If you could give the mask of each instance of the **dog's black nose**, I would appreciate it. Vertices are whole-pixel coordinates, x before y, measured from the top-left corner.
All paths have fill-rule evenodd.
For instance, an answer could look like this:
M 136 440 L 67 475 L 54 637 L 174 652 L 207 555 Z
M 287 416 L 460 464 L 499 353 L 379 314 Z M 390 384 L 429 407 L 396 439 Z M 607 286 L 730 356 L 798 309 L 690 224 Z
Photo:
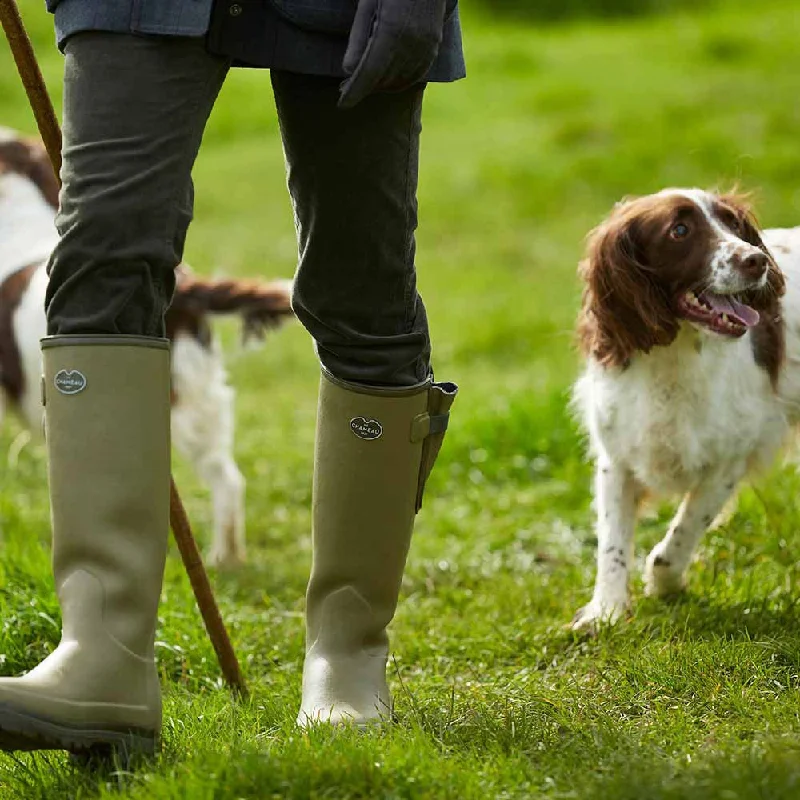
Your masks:
M 760 252 L 755 252 L 741 259 L 738 265 L 739 270 L 747 277 L 754 280 L 760 278 L 767 270 L 769 263 L 769 259 L 767 255 Z

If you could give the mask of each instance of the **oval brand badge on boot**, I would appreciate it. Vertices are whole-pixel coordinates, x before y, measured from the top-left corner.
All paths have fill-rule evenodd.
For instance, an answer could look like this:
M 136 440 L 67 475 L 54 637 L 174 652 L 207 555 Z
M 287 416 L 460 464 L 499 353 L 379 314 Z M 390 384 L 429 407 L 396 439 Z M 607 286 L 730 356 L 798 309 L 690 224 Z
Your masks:
M 379 438 L 383 434 L 383 429 L 380 423 L 376 420 L 363 417 L 355 417 L 350 422 L 350 427 L 354 434 L 360 438 L 366 440 L 374 440 Z
M 61 394 L 72 395 L 79 393 L 85 389 L 87 384 L 85 376 L 79 370 L 61 370 L 55 375 L 54 384 L 56 388 Z

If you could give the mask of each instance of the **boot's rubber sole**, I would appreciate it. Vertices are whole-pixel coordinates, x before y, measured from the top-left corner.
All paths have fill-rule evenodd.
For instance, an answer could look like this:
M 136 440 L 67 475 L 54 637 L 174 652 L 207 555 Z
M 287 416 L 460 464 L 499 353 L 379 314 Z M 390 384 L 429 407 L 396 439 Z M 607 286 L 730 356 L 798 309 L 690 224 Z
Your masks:
M 158 737 L 155 731 L 138 729 L 118 730 L 100 727 L 82 726 L 67 726 L 52 720 L 34 715 L 21 713 L 0 703 L 0 750 L 8 751 L 53 750 L 65 750 L 77 756 L 115 756 L 125 763 L 138 756 L 151 757 L 155 755 L 158 744 Z

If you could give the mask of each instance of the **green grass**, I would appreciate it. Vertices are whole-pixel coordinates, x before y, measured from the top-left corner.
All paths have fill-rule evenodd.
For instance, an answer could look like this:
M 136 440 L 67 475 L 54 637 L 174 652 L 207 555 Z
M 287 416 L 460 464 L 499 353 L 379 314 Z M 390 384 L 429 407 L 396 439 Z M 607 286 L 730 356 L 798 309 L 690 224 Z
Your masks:
M 722 799 L 800 798 L 800 617 L 797 567 L 800 481 L 790 467 L 778 467 L 756 491 L 747 489 L 731 522 L 704 540 L 686 596 L 673 605 L 644 600 L 637 578 L 633 619 L 590 640 L 573 636 L 562 627 L 591 594 L 594 545 L 583 443 L 566 410 L 566 392 L 579 367 L 570 337 L 579 292 L 574 274 L 584 235 L 620 196 L 674 184 L 743 186 L 756 189 L 761 216 L 770 226 L 800 223 L 800 21 L 794 3 L 771 0 L 756 5 L 740 2 L 636 20 L 543 27 L 501 21 L 467 6 L 465 17 L 470 79 L 452 87 L 431 87 L 426 106 L 418 265 L 435 338 L 437 375 L 462 384 L 451 430 L 418 525 L 393 634 L 392 680 L 399 722 L 380 735 L 295 730 L 302 658 L 302 598 L 309 562 L 309 503 L 317 369 L 310 343 L 298 325 L 276 334 L 262 351 L 240 351 L 233 322 L 221 325 L 238 394 L 238 458 L 248 480 L 249 564 L 237 574 L 215 574 L 214 582 L 253 693 L 248 703 L 230 701 L 202 630 L 176 551 L 170 555 L 160 616 L 158 654 L 165 692 L 164 753 L 156 765 L 133 776 L 101 777 L 77 773 L 61 755 L 0 757 L 0 794 L 4 799 L 115 796 L 166 798 L 364 797 Z M 197 169 L 197 213 L 186 256 L 206 273 L 288 276 L 294 268 L 295 244 L 275 115 L 266 74 L 232 75 L 215 111 Z M 56 644 L 60 624 L 49 571 L 49 526 L 43 450 L 28 445 L 16 461 L 5 456 L 20 429 L 11 424 L 0 435 L 0 523 L 3 530 L 0 597 L 0 670 L 16 675 L 33 665 Z M 6 51 L 0 47 L 0 122 L 31 130 L 31 119 Z M 50 85 L 57 91 L 61 63 L 39 1 L 23 0 Z M 183 464 L 176 473 L 200 537 L 208 541 L 208 499 Z M 641 525 L 639 556 L 663 533 L 667 511 Z

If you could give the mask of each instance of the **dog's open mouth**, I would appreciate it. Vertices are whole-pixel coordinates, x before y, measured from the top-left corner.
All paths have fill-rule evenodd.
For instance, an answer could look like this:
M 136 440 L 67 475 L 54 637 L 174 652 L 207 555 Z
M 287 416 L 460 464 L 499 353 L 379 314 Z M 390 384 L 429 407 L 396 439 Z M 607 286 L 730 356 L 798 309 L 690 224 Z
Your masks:
M 758 324 L 760 317 L 756 310 L 738 300 L 734 296 L 716 294 L 710 291 L 696 292 L 691 290 L 678 297 L 678 309 L 682 317 L 722 335 L 736 338 L 742 336 L 748 329 Z

